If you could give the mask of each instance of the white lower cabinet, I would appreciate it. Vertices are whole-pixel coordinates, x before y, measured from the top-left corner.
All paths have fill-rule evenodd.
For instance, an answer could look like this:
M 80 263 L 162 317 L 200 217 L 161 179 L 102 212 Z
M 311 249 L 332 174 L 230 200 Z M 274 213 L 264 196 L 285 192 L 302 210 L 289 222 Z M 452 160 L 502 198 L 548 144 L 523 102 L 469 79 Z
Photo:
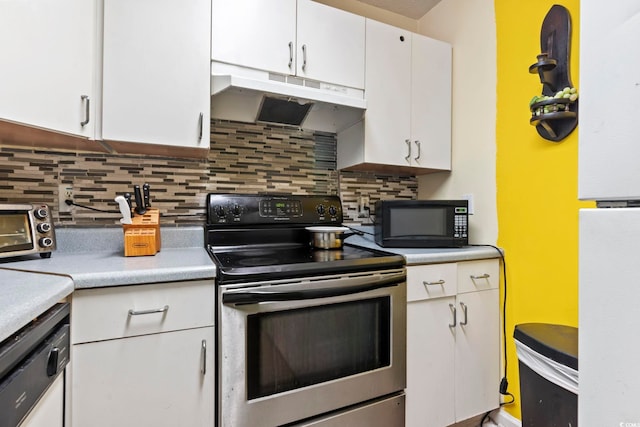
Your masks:
M 408 267 L 407 290 L 408 299 L 407 316 L 407 360 L 406 427 L 444 427 L 499 407 L 500 355 L 499 324 L 499 269 L 497 259 L 456 263 L 438 264 Z
M 74 293 L 72 304 L 72 346 L 70 378 L 71 382 L 67 395 L 70 401 L 70 426 L 75 427 L 152 426 L 156 427 L 193 426 L 214 426 L 215 385 L 213 307 L 213 280 L 81 290 Z

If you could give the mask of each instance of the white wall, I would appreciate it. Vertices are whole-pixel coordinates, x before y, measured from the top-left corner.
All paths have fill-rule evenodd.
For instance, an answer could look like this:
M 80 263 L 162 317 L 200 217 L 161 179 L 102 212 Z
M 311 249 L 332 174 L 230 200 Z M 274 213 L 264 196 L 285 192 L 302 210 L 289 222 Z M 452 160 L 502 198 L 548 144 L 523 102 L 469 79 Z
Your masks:
M 474 194 L 474 215 L 470 218 L 472 244 L 495 244 L 498 236 L 496 190 L 496 81 L 497 77 L 496 58 L 496 31 L 494 0 L 443 0 L 418 21 L 417 32 L 453 44 L 452 156 L 452 172 L 420 176 L 419 181 L 419 199 L 458 198 L 465 194 Z

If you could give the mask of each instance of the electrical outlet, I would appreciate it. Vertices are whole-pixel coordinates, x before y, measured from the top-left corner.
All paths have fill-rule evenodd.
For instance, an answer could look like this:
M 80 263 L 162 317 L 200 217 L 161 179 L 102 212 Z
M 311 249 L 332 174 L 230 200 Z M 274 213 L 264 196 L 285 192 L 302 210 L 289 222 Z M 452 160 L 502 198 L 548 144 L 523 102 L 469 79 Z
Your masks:
M 58 204 L 59 212 L 70 212 L 72 207 L 65 202 L 67 200 L 73 200 L 73 188 L 71 184 L 60 184 L 59 186 L 58 193 L 59 197 L 58 198 Z
M 474 198 L 473 194 L 463 194 L 461 198 L 468 201 L 468 213 L 469 215 L 473 215 L 474 211 Z

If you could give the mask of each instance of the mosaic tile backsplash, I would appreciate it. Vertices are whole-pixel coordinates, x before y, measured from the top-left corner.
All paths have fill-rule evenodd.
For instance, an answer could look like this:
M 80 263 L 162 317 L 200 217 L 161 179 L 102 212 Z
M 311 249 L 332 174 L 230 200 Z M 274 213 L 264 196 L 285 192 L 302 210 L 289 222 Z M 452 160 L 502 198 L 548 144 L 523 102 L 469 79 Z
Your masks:
M 336 171 L 336 134 L 307 131 L 285 126 L 245 123 L 213 120 L 211 124 L 211 143 L 208 158 L 199 160 L 149 156 L 119 155 L 27 149 L 0 145 L 0 202 L 34 202 L 48 204 L 52 209 L 54 224 L 58 227 L 73 226 L 116 226 L 120 217 L 114 198 L 126 192 L 133 192 L 133 185 L 147 183 L 151 186 L 151 205 L 161 211 L 161 225 L 181 224 L 202 225 L 205 219 L 204 202 L 208 192 L 272 192 L 292 194 L 337 194 L 341 196 L 347 222 L 368 222 L 358 217 L 358 199 L 360 195 L 369 195 L 371 210 L 376 200 L 393 198 L 412 199 L 417 198 L 417 179 L 413 176 L 380 175 L 372 173 Z M 60 184 L 72 184 L 75 203 L 86 207 L 73 206 L 70 212 L 60 212 L 58 208 L 58 189 Z

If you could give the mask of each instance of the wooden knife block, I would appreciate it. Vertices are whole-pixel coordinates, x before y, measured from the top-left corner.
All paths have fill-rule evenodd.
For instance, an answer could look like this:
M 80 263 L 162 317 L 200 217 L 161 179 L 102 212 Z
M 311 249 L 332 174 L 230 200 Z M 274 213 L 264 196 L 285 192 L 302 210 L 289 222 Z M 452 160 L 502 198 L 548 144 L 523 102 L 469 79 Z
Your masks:
M 124 256 L 143 256 L 154 255 L 161 250 L 161 239 L 159 223 L 159 209 L 150 209 L 143 215 L 134 215 L 132 218 L 132 224 L 123 224 L 124 234 Z

